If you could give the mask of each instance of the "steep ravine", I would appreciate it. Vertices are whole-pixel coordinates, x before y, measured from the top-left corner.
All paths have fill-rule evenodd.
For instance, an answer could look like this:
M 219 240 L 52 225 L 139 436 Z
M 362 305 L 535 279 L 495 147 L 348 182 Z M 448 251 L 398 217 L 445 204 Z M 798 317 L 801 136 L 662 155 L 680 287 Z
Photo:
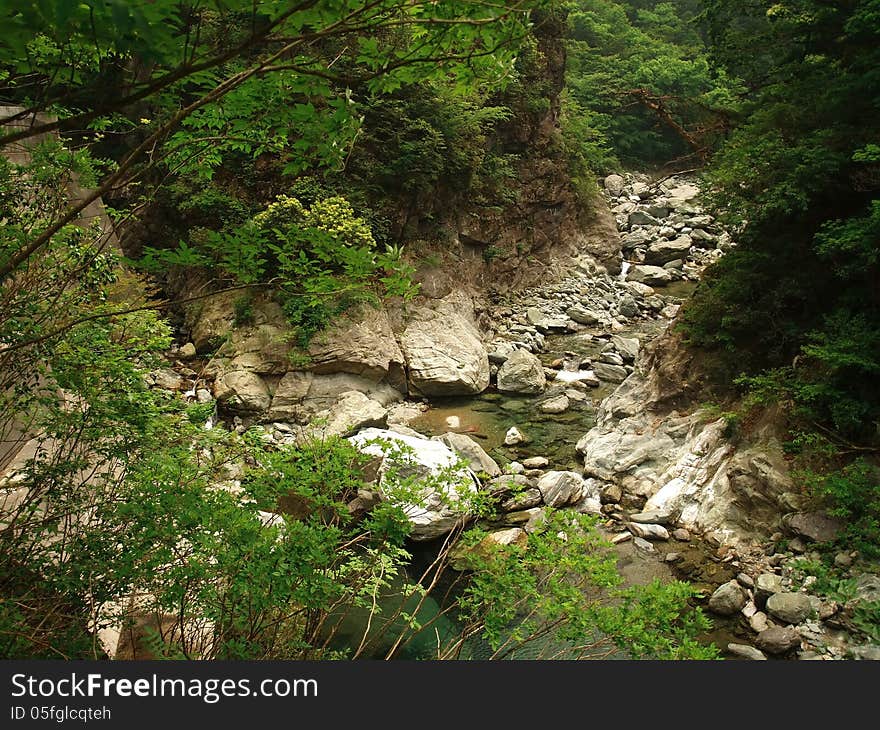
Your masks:
M 468 286 L 404 309 L 391 307 L 351 314 L 313 342 L 305 368 L 292 368 L 280 313 L 270 302 L 257 302 L 255 323 L 245 328 L 232 327 L 229 303 L 219 298 L 192 318 L 191 343 L 178 350 L 176 372 L 157 373 L 157 383 L 184 391 L 189 399 L 217 401 L 216 417 L 239 429 L 258 423 L 274 443 L 292 443 L 306 434 L 405 436 L 429 461 L 457 451 L 484 477 L 482 487 L 502 494 L 511 478 L 525 489 L 518 498 L 504 500 L 503 512 L 492 525 L 501 541 L 527 535 L 546 505 L 599 514 L 619 553 L 621 574 L 631 583 L 678 577 L 694 582 L 702 592 L 702 604 L 716 619 L 717 631 L 710 636 L 730 657 L 829 658 L 872 656 L 875 650 L 846 633 L 848 608 L 807 592 L 811 582 L 794 562 L 834 524 L 814 513 L 797 514 L 805 499 L 794 490 L 779 444 L 769 428 L 736 445 L 727 437 L 725 421 L 698 407 L 700 373 L 671 325 L 704 268 L 734 243 L 700 207 L 694 181 L 670 179 L 653 186 L 646 178 L 610 176 L 605 193 L 620 233 L 621 265 L 610 270 L 585 252 L 570 262 L 567 275 L 546 277 L 545 284 L 502 296 L 480 297 Z M 415 537 L 426 545 L 449 529 L 458 516 L 444 508 L 413 510 Z M 880 591 L 880 581 L 870 574 L 859 579 L 859 599 L 874 600 Z M 213 338 L 229 331 L 229 340 L 209 360 L 198 355 Z M 775 551 L 787 537 L 789 552 Z

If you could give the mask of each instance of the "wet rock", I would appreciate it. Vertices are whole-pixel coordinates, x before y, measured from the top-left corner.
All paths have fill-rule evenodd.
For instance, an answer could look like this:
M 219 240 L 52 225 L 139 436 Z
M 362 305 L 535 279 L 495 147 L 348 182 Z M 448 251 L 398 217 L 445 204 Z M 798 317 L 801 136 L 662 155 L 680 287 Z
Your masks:
M 743 644 L 729 643 L 727 646 L 728 651 L 735 659 L 748 660 L 766 660 L 767 658 L 763 652 L 752 646 Z
M 632 362 L 637 358 L 640 348 L 640 341 L 636 338 L 629 338 L 614 334 L 611 338 L 611 342 L 615 348 L 622 356 L 624 360 Z
M 537 456 L 526 459 L 522 462 L 524 467 L 531 469 L 541 469 L 549 465 L 549 460 L 545 457 L 541 456 Z
M 553 414 L 559 414 L 568 410 L 570 406 L 570 399 L 564 394 L 555 397 L 543 402 L 539 406 L 539 410 L 544 413 Z
M 544 502 L 547 506 L 560 507 L 576 502 L 582 497 L 584 485 L 583 478 L 575 472 L 557 471 L 549 471 L 538 482 L 537 487 L 540 491 Z
M 629 519 L 633 522 L 647 524 L 653 523 L 659 525 L 668 525 L 674 520 L 674 515 L 671 511 L 655 510 L 632 514 Z
M 656 550 L 653 544 L 649 541 L 643 538 L 636 536 L 632 536 L 633 543 L 638 549 L 648 553 L 656 553 Z
M 646 524 L 631 522 L 626 524 L 630 532 L 637 536 L 645 539 L 665 541 L 669 539 L 669 534 L 664 526 L 656 524 Z
M 543 392 L 546 386 L 546 377 L 540 360 L 535 356 L 524 349 L 519 349 L 509 357 L 499 369 L 497 379 L 498 391 L 527 394 L 535 394 Z
M 492 459 L 478 443 L 465 434 L 448 432 L 443 435 L 435 438 L 449 447 L 467 461 L 470 468 L 477 473 L 484 473 L 490 477 L 496 477 L 501 475 L 501 470 L 497 463 Z
M 772 595 L 766 600 L 766 610 L 771 616 L 789 624 L 798 624 L 805 620 L 814 612 L 808 596 L 802 593 L 795 593 L 779 592 Z
M 513 446 L 521 444 L 526 441 L 526 437 L 517 427 L 513 426 L 505 434 L 504 444 L 508 446 Z
M 623 382 L 629 374 L 625 367 L 619 365 L 615 365 L 599 362 L 593 364 L 593 370 L 595 374 L 600 380 L 613 383 L 618 383 Z
M 731 581 L 718 587 L 709 599 L 708 606 L 709 610 L 719 615 L 726 616 L 730 616 L 736 614 L 745 606 L 747 599 L 746 594 L 736 581 Z
M 756 645 L 762 650 L 770 654 L 781 655 L 800 647 L 801 639 L 797 631 L 791 627 L 778 627 L 774 626 L 761 631 L 757 636 L 755 640 Z

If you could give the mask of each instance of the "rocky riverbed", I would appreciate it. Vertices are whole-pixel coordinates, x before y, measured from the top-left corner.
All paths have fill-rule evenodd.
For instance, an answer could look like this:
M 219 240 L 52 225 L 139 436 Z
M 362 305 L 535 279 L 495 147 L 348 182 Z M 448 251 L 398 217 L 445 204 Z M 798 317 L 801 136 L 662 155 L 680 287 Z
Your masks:
M 671 324 L 705 268 L 736 244 L 700 204 L 697 182 L 675 177 L 654 184 L 645 176 L 613 175 L 604 180 L 605 195 L 621 236 L 622 256 L 619 267 L 603 266 L 584 254 L 563 278 L 549 277 L 547 284 L 483 302 L 454 291 L 402 317 L 382 310 L 340 325 L 336 334 L 312 346 L 310 370 L 291 370 L 279 333 L 282 327 L 270 302 L 256 308 L 256 322 L 206 359 L 203 355 L 212 333 L 228 326 L 221 309 L 198 313 L 190 327 L 192 340 L 171 353 L 171 367 L 154 373 L 155 386 L 179 392 L 187 400 L 218 405 L 207 426 L 222 420 L 238 430 L 257 425 L 269 443 L 293 443 L 307 435 L 338 434 L 365 445 L 371 436 L 407 442 L 426 471 L 435 471 L 463 457 L 468 465 L 462 477 L 497 496 L 501 509 L 491 525 L 497 542 L 525 540 L 548 506 L 595 514 L 619 552 L 621 571 L 630 582 L 679 577 L 698 585 L 703 607 L 716 618 L 719 630 L 710 636 L 730 658 L 878 658 L 880 649 L 865 642 L 852 622 L 859 606 L 880 599 L 880 578 L 862 569 L 858 555 L 838 554 L 838 565 L 853 572 L 844 592 L 831 596 L 810 543 L 827 541 L 839 526 L 824 515 L 811 512 L 790 478 L 779 443 L 771 436 L 735 446 L 729 439 L 725 420 L 697 407 L 676 411 L 674 396 L 690 377 L 687 360 L 675 360 Z M 430 541 L 444 534 L 462 516 L 442 500 L 426 494 L 426 506 L 408 506 L 416 540 Z

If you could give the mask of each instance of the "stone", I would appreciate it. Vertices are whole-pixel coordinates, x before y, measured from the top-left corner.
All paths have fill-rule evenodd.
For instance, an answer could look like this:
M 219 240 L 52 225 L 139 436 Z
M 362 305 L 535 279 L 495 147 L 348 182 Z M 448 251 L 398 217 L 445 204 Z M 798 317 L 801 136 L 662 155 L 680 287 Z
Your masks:
M 866 573 L 859 576 L 856 581 L 856 591 L 858 600 L 863 601 L 880 601 L 880 576 Z
M 808 596 L 802 593 L 779 592 L 772 595 L 766 600 L 766 610 L 771 616 L 789 624 L 799 624 L 813 614 L 813 608 Z
M 526 437 L 517 427 L 513 426 L 506 432 L 504 442 L 505 446 L 514 446 L 526 442 Z
M 630 267 L 626 275 L 627 281 L 633 281 L 649 285 L 653 287 L 664 286 L 673 280 L 673 275 L 670 271 L 658 266 L 639 264 Z
M 656 550 L 653 544 L 649 541 L 644 539 L 637 536 L 633 536 L 632 539 L 635 546 L 639 549 L 645 552 L 650 553 L 656 553 Z
M 540 491 L 535 487 L 530 487 L 521 492 L 517 493 L 505 500 L 501 502 L 501 509 L 505 512 L 514 512 L 526 510 L 539 506 L 542 502 L 542 496 Z
M 632 534 L 628 532 L 623 532 L 618 534 L 611 538 L 611 544 L 620 544 L 624 542 L 628 541 L 632 538 Z
M 526 459 L 522 462 L 524 467 L 531 469 L 541 469 L 549 465 L 549 460 L 545 457 L 541 456 L 537 456 Z
M 506 340 L 500 340 L 492 343 L 488 356 L 489 361 L 494 364 L 499 365 L 503 364 L 508 358 L 512 354 L 518 349 L 520 345 L 512 341 Z
M 765 630 L 770 626 L 767 615 L 763 612 L 757 610 L 752 616 L 748 617 L 749 625 L 754 632 L 759 633 Z
M 431 540 L 448 533 L 467 517 L 459 506 L 462 492 L 476 492 L 478 481 L 471 470 L 457 466 L 458 456 L 443 443 L 425 438 L 418 438 L 383 429 L 368 428 L 347 439 L 363 453 L 384 458 L 379 469 L 379 488 L 382 498 L 397 503 L 403 511 L 411 525 L 410 538 L 416 541 Z M 415 478 L 414 488 L 419 499 L 413 502 L 408 489 L 406 497 L 397 497 L 394 492 L 394 482 L 388 483 L 388 472 Z M 401 448 L 406 448 L 406 453 L 399 453 Z
M 631 251 L 634 249 L 646 246 L 652 240 L 652 236 L 646 229 L 637 229 L 626 234 L 621 240 L 621 247 L 623 251 Z M 629 210 L 621 211 L 627 213 L 632 212 L 632 207 Z
M 646 524 L 668 525 L 674 520 L 674 515 L 671 511 L 663 510 L 653 510 L 644 512 L 631 514 L 629 518 L 632 522 Z
M 499 368 L 497 379 L 498 391 L 527 394 L 535 394 L 543 392 L 547 382 L 543 367 L 539 359 L 525 349 L 518 349 Z
M 680 553 L 676 552 L 670 552 L 665 555 L 664 560 L 665 562 L 670 563 L 678 562 L 682 557 Z
M 600 380 L 613 383 L 620 383 L 624 381 L 629 374 L 625 367 L 618 365 L 609 364 L 600 362 L 593 363 L 593 371 Z
M 618 310 L 621 315 L 630 319 L 638 317 L 640 313 L 640 310 L 638 304 L 632 296 L 625 296 L 619 301 Z
M 366 306 L 358 308 L 338 319 L 329 327 L 316 334 L 308 344 L 309 370 L 318 374 L 341 373 L 350 373 L 377 381 L 385 379 L 400 390 L 405 386 L 404 366 L 404 356 L 395 336 L 387 313 L 384 308 Z
M 767 658 L 765 654 L 758 649 L 752 646 L 743 644 L 729 643 L 727 646 L 728 652 L 733 655 L 733 659 L 748 660 L 766 660 Z
M 465 434 L 448 432 L 436 438 L 454 451 L 467 461 L 470 469 L 476 473 L 484 473 L 491 478 L 500 476 L 502 472 L 498 465 L 475 440 Z
M 553 414 L 559 414 L 568 410 L 571 404 L 569 398 L 563 394 L 547 400 L 539 404 L 539 410 L 544 413 Z
M 515 461 L 511 461 L 505 469 L 506 473 L 514 475 L 521 475 L 525 471 L 525 467 L 522 463 Z
M 797 631 L 791 627 L 783 627 L 771 626 L 759 633 L 755 640 L 756 645 L 762 650 L 769 654 L 780 655 L 784 654 L 796 648 L 800 648 L 801 640 Z
M 621 485 L 616 483 L 611 483 L 603 487 L 600 493 L 600 498 L 603 504 L 614 504 L 619 503 L 623 495 L 623 490 Z
M 595 325 L 601 322 L 601 317 L 596 313 L 581 306 L 576 305 L 568 309 L 566 313 L 570 319 L 580 324 L 587 325 Z
M 644 263 L 656 266 L 661 266 L 673 261 L 685 258 L 692 245 L 693 241 L 689 235 L 683 235 L 671 240 L 661 239 L 651 244 L 646 250 Z
M 853 558 L 847 553 L 843 552 L 839 552 L 835 554 L 834 561 L 835 566 L 839 568 L 846 569 L 850 568 L 853 563 Z
M 180 374 L 170 368 L 161 368 L 150 373 L 150 378 L 154 386 L 163 390 L 176 391 L 181 389 L 183 385 L 183 379 Z
M 625 282 L 627 289 L 631 294 L 633 296 L 637 298 L 642 299 L 649 297 L 655 294 L 655 290 L 651 287 L 645 284 L 635 281 L 629 281 Z
M 679 528 L 674 530 L 672 534 L 673 538 L 679 541 L 684 542 L 689 542 L 691 537 L 689 531 L 683 528 Z
M 245 414 L 260 414 L 269 409 L 272 399 L 265 382 L 259 375 L 253 372 L 244 370 L 232 370 L 224 373 L 217 378 L 214 383 L 214 396 L 222 407 L 234 413 Z
M 755 584 L 754 580 L 747 574 L 740 572 L 736 577 L 737 581 L 746 588 L 754 588 Z
M 755 599 L 758 606 L 762 606 L 771 595 L 785 591 L 780 576 L 772 573 L 761 573 L 755 579 Z
M 880 646 L 876 645 L 865 645 L 863 646 L 854 646 L 849 648 L 848 653 L 855 660 L 865 660 L 880 661 Z
M 660 222 L 656 218 L 645 211 L 636 210 L 628 215 L 627 220 L 628 226 L 631 228 L 635 226 L 659 226 Z
M 616 352 L 610 350 L 600 354 L 599 358 L 599 362 L 613 365 L 622 366 L 625 364 L 622 356 Z
M 313 377 L 312 373 L 307 373 L 295 371 L 290 371 L 283 376 L 275 390 L 268 415 L 271 420 L 286 421 L 297 421 L 306 413 L 302 403 L 309 392 Z
M 488 355 L 473 324 L 461 314 L 447 309 L 442 311 L 423 310 L 408 324 L 399 341 L 406 360 L 411 391 L 428 396 L 470 395 L 482 392 L 488 387 L 490 380 Z
M 746 594 L 736 581 L 730 581 L 716 588 L 709 600 L 708 605 L 709 610 L 719 615 L 726 616 L 731 616 L 739 612 L 745 606 L 747 599 Z
M 614 197 L 617 197 L 621 195 L 625 186 L 625 181 L 623 177 L 617 174 L 611 174 L 606 177 L 603 182 L 607 192 Z
M 188 361 L 196 357 L 197 353 L 195 345 L 191 342 L 187 342 L 177 351 L 176 356 L 182 360 Z
M 796 535 L 815 542 L 831 542 L 837 538 L 843 526 L 841 520 L 829 516 L 822 512 L 801 512 L 783 516 L 783 524 Z
M 200 388 L 196 390 L 196 401 L 200 404 L 205 404 L 213 401 L 213 397 L 210 391 L 204 388 Z
M 612 335 L 611 342 L 616 349 L 627 362 L 632 362 L 637 358 L 640 348 L 640 341 L 636 338 L 630 338 L 619 335 Z
M 670 535 L 664 526 L 656 524 L 646 524 L 631 522 L 627 523 L 628 530 L 633 534 L 644 539 L 667 541 Z
M 345 437 L 352 435 L 363 428 L 374 427 L 383 428 L 387 423 L 387 409 L 361 392 L 357 391 L 350 391 L 343 394 L 334 406 L 325 414 L 320 414 L 312 424 L 312 430 L 325 437 L 333 435 Z
M 551 471 L 543 475 L 536 485 L 539 490 L 546 505 L 552 507 L 561 507 L 578 501 L 583 495 L 584 482 L 582 476 L 574 472 L 560 471 Z

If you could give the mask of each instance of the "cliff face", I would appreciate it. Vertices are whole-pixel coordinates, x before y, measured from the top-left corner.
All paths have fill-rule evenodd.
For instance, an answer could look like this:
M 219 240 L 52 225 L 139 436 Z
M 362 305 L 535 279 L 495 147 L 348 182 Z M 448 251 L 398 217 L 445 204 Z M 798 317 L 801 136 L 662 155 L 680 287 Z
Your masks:
M 505 292 L 560 277 L 578 255 L 586 252 L 613 272 L 619 270 L 619 237 L 612 214 L 598 192 L 587 200 L 578 194 L 572 180 L 559 122 L 566 63 L 564 14 L 535 17 L 536 50 L 516 87 L 497 101 L 513 110 L 513 118 L 498 127 L 496 143 L 505 151 L 519 157 L 507 200 L 488 207 L 469 203 L 447 214 L 442 225 L 450 245 L 442 252 L 440 264 L 418 271 L 424 294 L 439 298 L 466 284 L 478 293 Z

